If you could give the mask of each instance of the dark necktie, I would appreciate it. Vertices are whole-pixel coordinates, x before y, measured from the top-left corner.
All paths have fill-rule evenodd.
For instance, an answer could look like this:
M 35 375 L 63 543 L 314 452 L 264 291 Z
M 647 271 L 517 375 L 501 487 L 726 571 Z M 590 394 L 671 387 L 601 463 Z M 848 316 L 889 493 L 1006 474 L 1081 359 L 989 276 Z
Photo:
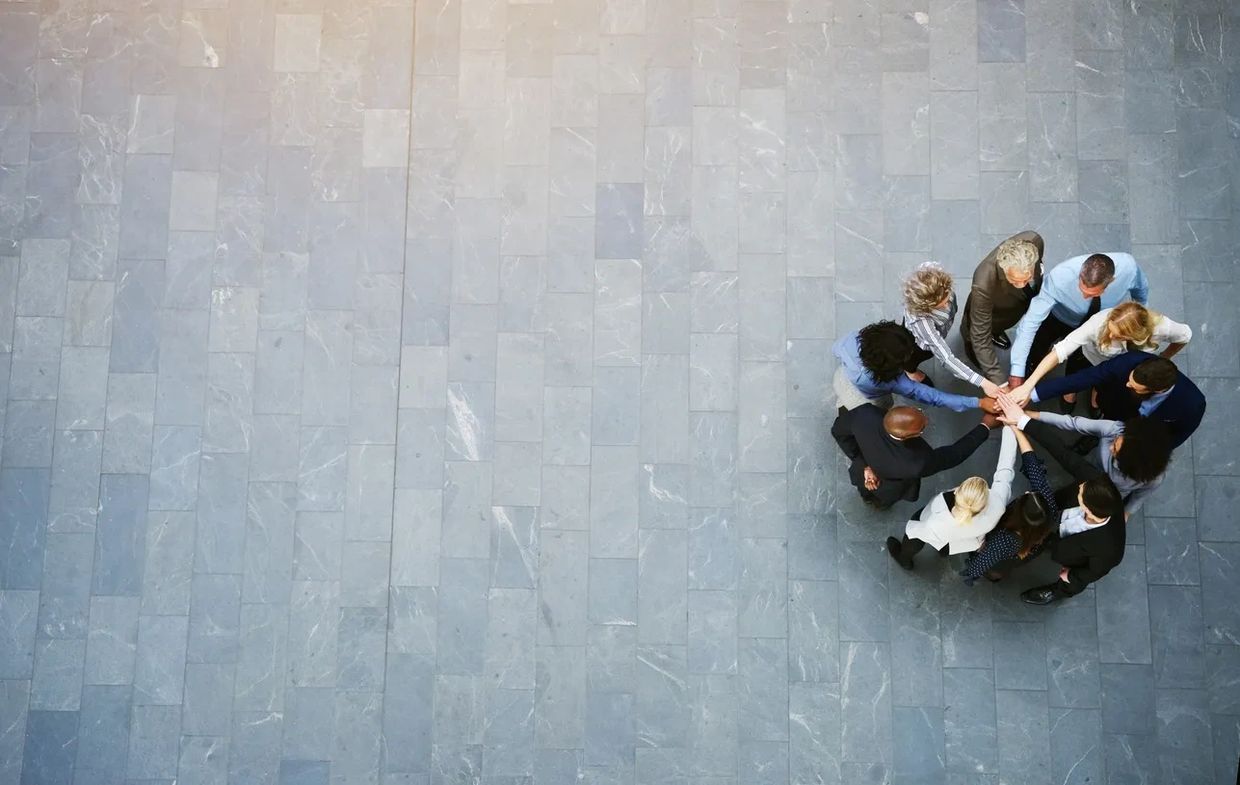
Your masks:
M 1087 320 L 1100 312 L 1101 308 L 1101 300 L 1100 295 L 1092 298 L 1084 320 L 1082 321 L 1087 321 Z

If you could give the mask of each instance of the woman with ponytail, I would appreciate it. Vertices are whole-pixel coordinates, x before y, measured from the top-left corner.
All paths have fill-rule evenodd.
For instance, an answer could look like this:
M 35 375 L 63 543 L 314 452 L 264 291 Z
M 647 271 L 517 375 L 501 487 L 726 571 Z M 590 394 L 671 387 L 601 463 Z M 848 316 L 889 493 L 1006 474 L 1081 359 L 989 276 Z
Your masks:
M 970 477 L 951 490 L 938 494 L 906 524 L 903 538 L 888 537 L 886 543 L 889 554 L 905 569 L 912 570 L 914 556 L 927 544 L 944 555 L 973 552 L 982 546 L 986 535 L 1000 519 L 1010 496 L 1017 442 L 1009 429 L 1004 429 L 996 470 L 989 486 L 982 477 Z

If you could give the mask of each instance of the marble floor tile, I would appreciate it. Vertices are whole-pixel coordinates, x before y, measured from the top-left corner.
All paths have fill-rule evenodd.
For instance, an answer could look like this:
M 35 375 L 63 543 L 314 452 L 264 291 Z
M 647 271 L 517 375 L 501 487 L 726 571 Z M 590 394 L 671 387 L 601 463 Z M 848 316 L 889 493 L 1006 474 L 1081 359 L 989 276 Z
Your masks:
M 1240 376 L 1237 321 L 1239 17 L 1221 0 L 928 0 L 158 0 L 0 1 L 0 785 L 59 783 L 626 785 L 1232 782 L 1240 735 L 1236 421 Z M 999 586 L 962 584 L 958 556 L 899 571 L 882 545 L 932 495 L 993 460 L 993 447 L 883 514 L 858 504 L 831 436 L 835 339 L 878 318 L 899 318 L 900 279 L 911 266 L 934 258 L 955 275 L 958 295 L 987 248 L 1030 227 L 1045 237 L 1047 265 L 1102 246 L 1132 250 L 1151 281 L 1151 305 L 1194 328 L 1193 344 L 1175 359 L 1209 398 L 1205 421 L 1129 529 L 1125 560 L 1094 589 L 1048 609 L 1022 605 L 1016 595 L 1053 569 L 1044 558 Z M 962 432 L 967 418 L 940 416 L 934 442 Z

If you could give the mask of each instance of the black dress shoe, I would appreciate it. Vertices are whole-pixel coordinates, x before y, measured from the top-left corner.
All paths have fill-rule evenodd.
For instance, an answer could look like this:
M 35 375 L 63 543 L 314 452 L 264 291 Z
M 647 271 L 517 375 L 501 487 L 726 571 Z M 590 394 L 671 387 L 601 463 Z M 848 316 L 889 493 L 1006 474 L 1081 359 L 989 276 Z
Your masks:
M 1078 455 L 1086 456 L 1097 447 L 1099 441 L 1098 437 L 1088 434 L 1083 436 L 1073 444 L 1072 448 Z
M 905 570 L 913 570 L 914 566 L 912 561 L 903 561 L 899 555 L 901 548 L 901 541 L 893 536 L 886 539 L 886 547 L 890 556 Z
M 1002 349 L 1010 349 L 1012 344 L 1007 335 L 1003 333 L 992 335 L 992 341 L 994 345 Z
M 1025 603 L 1044 606 L 1052 603 L 1055 599 L 1055 594 L 1051 589 L 1040 587 L 1027 590 L 1020 595 L 1022 599 Z

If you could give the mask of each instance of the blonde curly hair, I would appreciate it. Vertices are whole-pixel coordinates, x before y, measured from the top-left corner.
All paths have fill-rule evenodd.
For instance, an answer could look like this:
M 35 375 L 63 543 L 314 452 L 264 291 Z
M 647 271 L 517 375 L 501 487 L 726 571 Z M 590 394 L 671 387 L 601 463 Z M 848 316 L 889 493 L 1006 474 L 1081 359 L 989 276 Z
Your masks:
M 975 476 L 966 479 L 955 488 L 955 503 L 950 512 L 960 525 L 968 525 L 974 516 L 987 508 L 989 497 L 989 487 L 983 478 Z
M 1108 314 L 1098 337 L 1098 343 L 1103 348 L 1108 348 L 1117 343 L 1123 343 L 1136 350 L 1150 350 L 1156 346 L 1153 337 L 1154 328 L 1162 318 L 1159 314 L 1138 303 L 1129 301 L 1116 306 Z
M 953 293 L 953 278 L 938 262 L 931 261 L 920 264 L 903 280 L 902 290 L 905 307 L 910 314 L 916 316 L 926 316 Z
M 1002 242 L 996 251 L 996 260 L 999 267 L 1006 272 L 1010 270 L 1023 274 L 1032 274 L 1039 260 L 1039 254 L 1036 245 L 1024 239 L 1011 238 Z

